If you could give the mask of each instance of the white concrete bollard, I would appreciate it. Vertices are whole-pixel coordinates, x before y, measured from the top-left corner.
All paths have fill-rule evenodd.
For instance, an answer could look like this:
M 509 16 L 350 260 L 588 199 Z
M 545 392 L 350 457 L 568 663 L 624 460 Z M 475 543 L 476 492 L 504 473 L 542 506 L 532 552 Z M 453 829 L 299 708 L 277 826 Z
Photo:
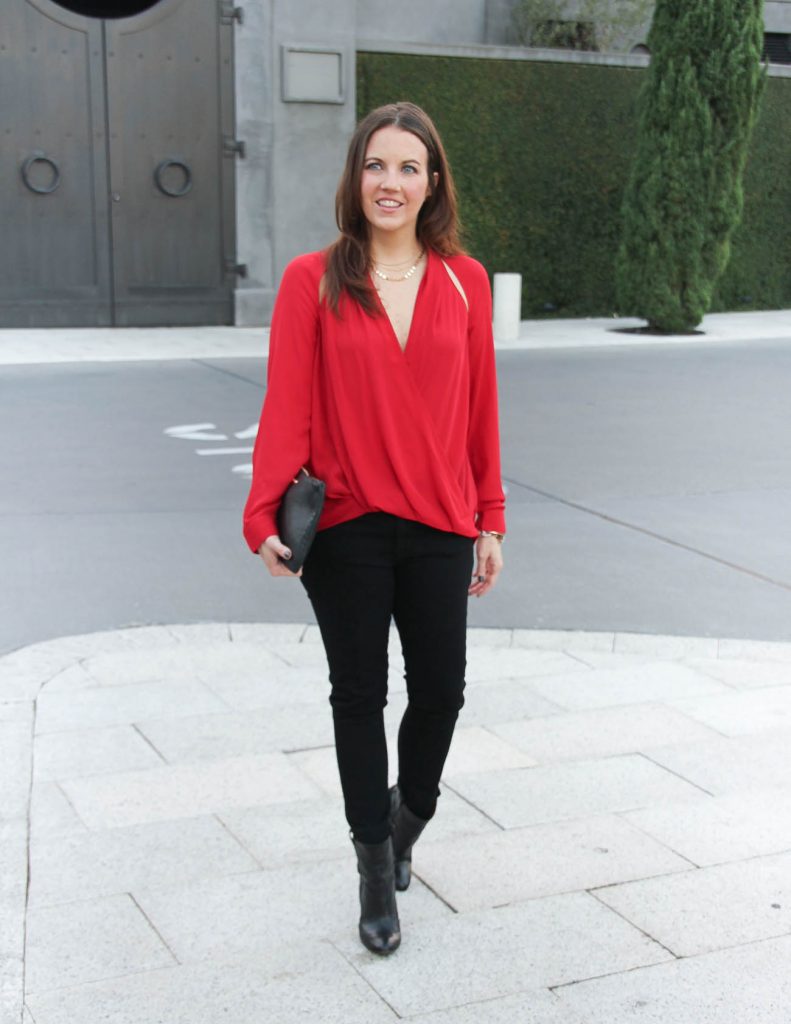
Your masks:
M 493 329 L 496 340 L 516 340 L 519 336 L 521 313 L 521 297 L 522 275 L 518 273 L 494 273 L 493 303 L 493 316 L 494 322 Z

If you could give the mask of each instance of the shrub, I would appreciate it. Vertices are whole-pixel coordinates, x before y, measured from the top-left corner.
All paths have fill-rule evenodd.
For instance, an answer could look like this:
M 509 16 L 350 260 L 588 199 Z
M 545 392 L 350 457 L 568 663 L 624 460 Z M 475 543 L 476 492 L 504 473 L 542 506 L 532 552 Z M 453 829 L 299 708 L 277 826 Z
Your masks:
M 658 0 L 648 40 L 652 61 L 639 97 L 639 129 L 635 155 L 623 202 L 623 233 L 615 267 L 620 312 L 645 318 L 652 330 L 685 331 L 696 327 L 710 306 L 714 288 L 728 262 L 731 236 L 740 219 L 743 206 L 742 177 L 764 77 L 760 64 L 763 35 L 762 1 L 755 0 Z

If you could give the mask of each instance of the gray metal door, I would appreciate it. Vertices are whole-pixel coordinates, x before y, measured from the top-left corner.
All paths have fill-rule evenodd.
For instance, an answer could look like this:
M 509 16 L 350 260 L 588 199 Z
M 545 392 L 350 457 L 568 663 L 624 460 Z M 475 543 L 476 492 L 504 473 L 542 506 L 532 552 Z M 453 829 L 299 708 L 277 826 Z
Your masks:
M 0 250 L 0 324 L 5 326 L 106 325 L 111 323 L 109 250 L 102 37 L 102 23 L 68 12 L 53 3 L 31 3 L 26 0 L 3 0 L 0 21 L 0 221 L 4 238 Z
M 233 222 L 233 159 L 223 157 L 223 136 L 233 136 L 231 98 L 218 90 L 218 81 L 230 84 L 230 26 L 223 25 L 217 0 L 165 0 L 136 17 L 105 21 L 115 319 L 118 324 L 193 323 L 231 323 L 232 281 L 224 265 L 226 255 L 233 256 L 231 229 Z M 224 245 L 223 228 L 230 232 Z
M 13 124 L 4 126 L 2 216 L 4 225 L 10 224 L 0 261 L 0 325 L 87 325 L 220 324 L 233 322 L 234 213 L 232 27 L 216 0 L 163 0 L 137 16 L 102 20 L 68 12 L 50 0 L 1 0 L 13 13 L 0 26 L 10 59 L 0 61 L 0 118 L 13 117 Z

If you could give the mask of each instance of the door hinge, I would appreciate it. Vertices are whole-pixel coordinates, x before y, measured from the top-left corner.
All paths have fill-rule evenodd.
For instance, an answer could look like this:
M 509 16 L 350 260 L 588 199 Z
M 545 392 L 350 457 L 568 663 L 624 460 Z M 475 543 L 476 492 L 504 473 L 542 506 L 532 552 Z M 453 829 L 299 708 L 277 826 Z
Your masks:
M 231 2 L 220 2 L 220 23 L 230 25 L 235 21 L 242 26 L 243 22 L 243 8 L 235 5 Z
M 233 259 L 227 259 L 225 262 L 225 272 L 228 274 L 233 274 L 246 279 L 248 271 L 247 264 L 243 263 L 238 263 Z
M 237 155 L 241 158 L 245 158 L 246 152 L 245 142 L 241 140 L 237 140 L 231 137 L 225 136 L 223 139 L 223 149 L 224 155 L 229 156 Z

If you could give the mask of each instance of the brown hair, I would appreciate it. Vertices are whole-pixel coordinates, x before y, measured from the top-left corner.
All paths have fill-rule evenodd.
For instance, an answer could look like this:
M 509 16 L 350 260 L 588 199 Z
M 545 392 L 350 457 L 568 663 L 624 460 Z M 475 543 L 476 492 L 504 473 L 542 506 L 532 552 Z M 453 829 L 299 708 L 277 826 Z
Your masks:
M 446 155 L 436 128 L 428 115 L 418 106 L 409 102 L 401 101 L 374 109 L 359 123 L 350 141 L 345 168 L 336 193 L 336 221 L 341 234 L 326 252 L 326 266 L 322 290 L 337 315 L 341 294 L 345 291 L 370 314 L 376 314 L 378 309 L 369 276 L 370 264 L 370 227 L 362 208 L 361 182 L 366 153 L 371 136 L 382 127 L 394 126 L 413 134 L 425 145 L 428 155 L 428 171 L 431 190 L 418 215 L 416 226 L 417 239 L 423 248 L 432 249 L 441 255 L 449 256 L 463 251 L 459 239 L 459 226 L 455 188 Z M 435 172 L 438 176 L 437 185 L 432 184 Z

